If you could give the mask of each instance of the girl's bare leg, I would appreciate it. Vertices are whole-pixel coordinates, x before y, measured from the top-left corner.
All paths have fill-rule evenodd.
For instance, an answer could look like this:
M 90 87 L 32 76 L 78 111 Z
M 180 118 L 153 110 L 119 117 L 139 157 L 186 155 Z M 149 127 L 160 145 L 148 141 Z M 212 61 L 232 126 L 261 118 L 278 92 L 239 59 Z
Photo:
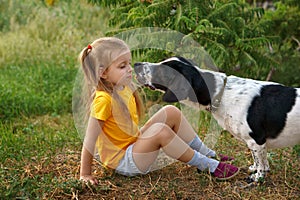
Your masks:
M 187 162 L 191 160 L 194 154 L 194 150 L 193 150 L 177 135 L 174 132 L 171 128 L 166 125 L 162 123 L 156 123 L 149 127 L 136 142 L 133 147 L 133 158 L 138 168 L 142 171 L 147 171 L 152 164 L 153 164 L 157 157 L 160 149 L 162 148 L 167 155 L 175 159 L 177 159 L 183 162 Z
M 167 155 L 173 158 L 183 162 L 188 163 L 193 157 L 195 152 L 188 144 L 196 138 L 198 138 L 195 132 L 191 126 L 183 115 L 179 109 L 173 106 L 166 106 L 158 111 L 141 129 L 142 134 L 138 140 L 135 144 L 133 148 L 133 157 L 138 168 L 142 171 L 147 171 L 149 167 L 154 162 L 158 155 L 160 148 L 162 148 Z M 210 162 L 205 155 L 197 155 L 206 161 L 204 163 Z M 211 161 L 216 168 L 216 161 Z
M 181 112 L 179 109 L 174 106 L 165 106 L 152 116 L 149 120 L 141 129 L 142 133 L 155 123 L 160 123 L 164 124 L 168 126 L 183 140 L 187 143 L 191 141 L 196 135 L 195 132 L 185 117 Z
M 162 123 L 170 127 L 174 132 L 179 137 L 186 143 L 191 147 L 199 152 L 204 155 L 209 156 L 216 156 L 214 151 L 210 149 L 204 144 L 202 142 L 190 124 L 180 110 L 174 106 L 169 106 L 164 107 L 151 117 L 147 123 L 140 129 L 142 133 L 155 123 Z
M 217 167 L 219 162 L 213 159 L 209 158 L 193 149 L 175 133 L 171 128 L 164 124 L 160 123 L 154 124 L 146 130 L 133 146 L 133 158 L 137 167 L 143 172 L 147 172 L 156 159 L 159 151 L 161 148 L 169 156 L 174 159 L 184 162 L 190 165 L 195 166 L 202 171 L 209 168 L 209 171 L 214 172 Z

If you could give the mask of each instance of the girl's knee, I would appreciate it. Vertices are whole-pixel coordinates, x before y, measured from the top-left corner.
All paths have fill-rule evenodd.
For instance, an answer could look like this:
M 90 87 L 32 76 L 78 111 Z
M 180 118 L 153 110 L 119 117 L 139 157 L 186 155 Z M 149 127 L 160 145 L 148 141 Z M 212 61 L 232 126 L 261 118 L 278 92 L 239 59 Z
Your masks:
M 163 123 L 154 123 L 142 134 L 144 138 L 145 137 L 155 137 L 159 140 L 168 140 L 173 137 L 172 129 L 170 127 Z
M 158 125 L 160 129 L 158 133 L 158 139 L 163 143 L 164 143 L 171 140 L 175 135 L 174 131 L 168 126 L 166 124 L 162 123 L 157 123 L 157 125 Z
M 166 111 L 166 113 L 171 115 L 172 116 L 177 115 L 175 116 L 180 115 L 181 115 L 181 111 L 175 106 L 171 105 L 167 105 L 162 108 Z

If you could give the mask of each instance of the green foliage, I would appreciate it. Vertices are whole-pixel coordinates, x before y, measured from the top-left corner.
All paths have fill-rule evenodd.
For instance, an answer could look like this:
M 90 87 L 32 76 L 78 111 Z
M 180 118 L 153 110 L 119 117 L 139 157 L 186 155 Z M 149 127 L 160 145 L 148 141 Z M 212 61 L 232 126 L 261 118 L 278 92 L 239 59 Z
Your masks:
M 269 22 L 265 21 L 262 24 L 260 20 L 264 13 L 263 8 L 253 8 L 242 1 L 233 0 L 231 1 L 178 1 L 172 0 L 166 1 L 158 0 L 151 3 L 135 1 L 124 1 L 115 7 L 112 3 L 110 6 L 114 7 L 111 22 L 111 26 L 119 25 L 121 29 L 141 27 L 160 27 L 172 29 L 191 36 L 205 48 L 219 67 L 229 72 L 246 68 L 251 75 L 256 74 L 256 69 L 263 66 L 268 68 L 276 64 L 275 60 L 271 58 L 267 47 L 276 41 L 277 38 L 273 35 L 266 32 L 267 26 Z M 96 1 L 101 4 L 104 1 Z M 265 53 L 261 53 L 263 49 Z
M 166 28 L 178 31 L 195 39 L 211 56 L 216 64 L 225 72 L 258 79 L 266 79 L 267 76 L 271 69 L 275 69 L 279 77 L 282 71 L 289 71 L 285 62 L 287 55 L 293 55 L 297 61 L 298 66 L 300 63 L 296 48 L 299 47 L 295 38 L 299 38 L 299 25 L 300 21 L 299 2 L 296 0 L 280 1 L 275 4 L 275 11 L 253 6 L 241 0 L 226 0 L 218 1 L 214 0 L 204 1 L 157 0 L 149 1 L 112 1 L 92 0 L 91 2 L 110 7 L 112 14 L 110 21 L 110 26 L 118 26 L 120 31 L 141 27 L 157 27 Z M 295 77 L 292 83 L 282 79 L 275 79 L 280 82 L 288 83 L 289 85 L 298 83 L 299 78 Z M 290 52 L 283 51 L 282 46 L 288 47 L 290 47 Z M 145 58 L 149 60 L 152 58 L 145 53 Z M 291 43 L 291 46 L 286 46 L 285 43 Z
M 291 86 L 300 87 L 300 67 L 299 69 L 300 60 L 300 4 L 298 0 L 288 0 L 284 1 L 279 1 L 275 3 L 276 9 L 275 11 L 267 11 L 262 20 L 265 21 L 273 21 L 268 31 L 272 32 L 276 35 L 280 36 L 280 41 L 273 46 L 273 54 L 279 61 L 280 65 L 276 69 L 274 80 L 284 83 Z

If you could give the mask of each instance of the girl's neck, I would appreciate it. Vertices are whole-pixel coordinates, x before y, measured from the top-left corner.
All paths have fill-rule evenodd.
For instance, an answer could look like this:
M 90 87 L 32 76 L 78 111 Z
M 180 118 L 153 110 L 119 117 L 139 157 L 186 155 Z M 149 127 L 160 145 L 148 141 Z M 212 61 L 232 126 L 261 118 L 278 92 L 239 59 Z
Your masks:
M 119 86 L 115 86 L 115 88 L 117 91 L 121 91 L 124 90 L 125 86 L 123 85 L 117 85 Z

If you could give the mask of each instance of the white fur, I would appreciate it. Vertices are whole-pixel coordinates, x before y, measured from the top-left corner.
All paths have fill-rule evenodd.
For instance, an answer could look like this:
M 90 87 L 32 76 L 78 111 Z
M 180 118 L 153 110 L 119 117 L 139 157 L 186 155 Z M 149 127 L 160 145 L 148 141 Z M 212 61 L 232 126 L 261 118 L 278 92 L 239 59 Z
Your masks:
M 263 178 L 266 171 L 269 171 L 269 166 L 266 153 L 267 149 L 276 148 L 280 148 L 289 146 L 293 146 L 300 143 L 300 94 L 300 89 L 297 89 L 298 97 L 294 106 L 288 114 L 286 125 L 280 134 L 276 139 L 267 139 L 267 142 L 263 145 L 258 145 L 255 141 L 249 134 L 251 130 L 247 122 L 247 117 L 248 109 L 254 97 L 258 95 L 262 86 L 265 85 L 279 84 L 272 82 L 260 81 L 249 79 L 241 78 L 234 76 L 227 76 L 227 83 L 222 98 L 221 103 L 217 111 L 212 114 L 218 122 L 218 124 L 237 138 L 245 142 L 251 151 L 254 159 L 254 164 L 249 167 L 250 171 L 258 171 L 249 178 L 255 181 L 259 181 L 259 178 Z M 212 72 L 219 83 L 217 83 L 217 88 L 223 87 L 224 79 L 224 74 L 216 72 Z M 217 91 L 214 95 L 218 93 Z M 201 71 L 203 70 L 197 69 Z

